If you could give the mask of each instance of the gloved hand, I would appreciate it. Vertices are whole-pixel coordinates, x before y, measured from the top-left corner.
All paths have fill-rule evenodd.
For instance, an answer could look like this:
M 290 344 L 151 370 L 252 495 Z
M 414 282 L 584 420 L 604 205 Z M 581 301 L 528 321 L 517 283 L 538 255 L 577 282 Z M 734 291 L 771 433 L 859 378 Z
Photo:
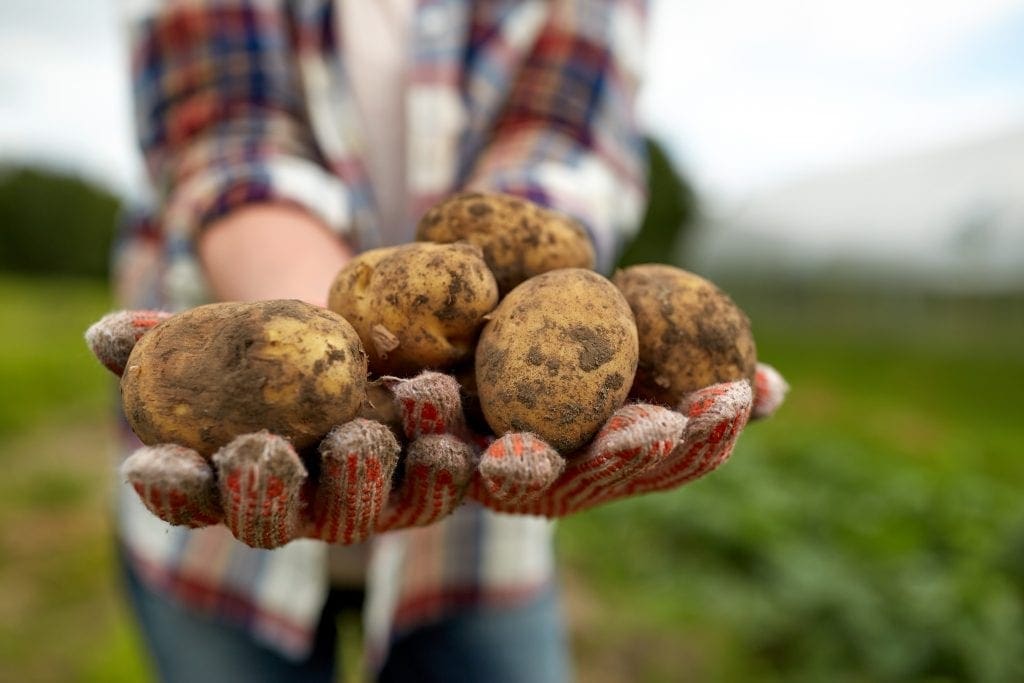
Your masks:
M 615 412 L 587 447 L 564 458 L 536 435 L 528 433 L 507 433 L 484 447 L 467 492 L 469 497 L 498 512 L 560 517 L 630 496 L 675 488 L 713 471 L 728 459 L 737 439 L 750 418 L 768 417 L 781 403 L 788 388 L 781 376 L 769 365 L 758 364 L 755 381 L 756 398 L 749 382 L 739 381 L 708 386 L 685 397 L 677 411 L 650 404 L 627 404 Z M 440 408 L 448 415 L 461 412 L 456 406 Z M 450 397 L 436 396 L 432 403 L 441 404 Z
M 709 386 L 686 397 L 677 411 L 649 404 L 629 404 L 616 411 L 586 448 L 565 458 L 532 433 L 508 433 L 497 439 L 475 434 L 465 425 L 458 383 L 450 376 L 428 371 L 412 379 L 384 378 L 383 382 L 394 397 L 408 443 L 400 485 L 391 487 L 401 448 L 390 429 L 377 421 L 358 418 L 336 428 L 320 443 L 313 477 L 287 440 L 265 431 L 240 436 L 212 456 L 212 463 L 193 450 L 174 444 L 143 447 L 127 458 L 121 469 L 149 509 L 170 524 L 198 527 L 224 522 L 242 542 L 255 547 L 276 547 L 303 536 L 341 544 L 361 542 L 376 532 L 430 524 L 450 514 L 467 496 L 498 512 L 560 517 L 626 497 L 674 488 L 706 474 L 725 462 L 749 417 L 766 417 L 778 407 L 788 387 L 772 367 L 759 364 L 755 379 L 756 396 L 745 380 Z M 86 336 L 96 356 L 115 373 L 122 373 L 134 342 L 170 314 L 138 311 L 111 314 L 92 327 Z
M 121 471 L 151 512 L 170 524 L 197 527 L 224 523 L 240 541 L 254 547 L 273 548 L 300 537 L 318 538 L 327 542 L 349 544 L 360 542 L 376 532 L 429 524 L 449 514 L 461 501 L 476 462 L 476 450 L 459 429 L 461 414 L 445 414 L 443 406 L 459 408 L 458 385 L 451 377 L 431 376 L 388 382 L 399 401 L 404 435 L 408 442 L 400 485 L 391 487 L 401 448 L 392 430 L 379 422 L 360 417 L 337 427 L 322 440 L 308 468 L 286 439 L 266 431 L 241 435 L 207 459 L 194 450 L 174 443 L 141 447 L 124 461 Z M 89 329 L 86 339 L 96 357 L 115 374 L 123 374 L 132 346 L 151 328 L 171 315 L 160 311 L 127 311 L 108 315 Z

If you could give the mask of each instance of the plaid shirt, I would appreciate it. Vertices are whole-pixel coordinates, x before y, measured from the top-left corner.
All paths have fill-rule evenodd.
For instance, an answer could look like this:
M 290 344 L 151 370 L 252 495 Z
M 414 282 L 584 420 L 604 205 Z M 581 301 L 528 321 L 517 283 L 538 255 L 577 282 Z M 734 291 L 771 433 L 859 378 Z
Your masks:
M 378 245 L 377 212 L 367 172 L 360 122 L 339 54 L 333 4 L 325 0 L 181 0 L 133 16 L 133 68 L 138 134 L 159 206 L 152 220 L 134 221 L 117 254 L 118 291 L 125 306 L 182 309 L 209 299 L 193 248 L 203 226 L 241 205 L 270 200 L 291 202 L 306 208 L 362 250 Z M 600 269 L 608 271 L 621 244 L 636 226 L 643 203 L 642 148 L 633 109 L 642 54 L 643 0 L 417 0 L 413 26 L 412 62 L 407 93 L 408 235 L 424 209 L 456 189 L 473 188 L 513 193 L 572 214 L 586 226 L 594 242 Z M 431 527 L 381 535 L 374 543 L 368 579 L 367 642 L 379 659 L 392 635 L 467 606 L 516 601 L 532 595 L 551 579 L 550 523 L 536 518 L 500 516 L 468 504 L 447 520 Z M 326 546 L 315 541 L 297 541 L 271 552 L 239 545 L 222 527 L 193 531 L 169 527 L 147 513 L 127 487 L 122 496 L 120 528 L 129 556 L 152 587 L 247 626 L 255 636 L 292 657 L 306 654 L 327 592 Z

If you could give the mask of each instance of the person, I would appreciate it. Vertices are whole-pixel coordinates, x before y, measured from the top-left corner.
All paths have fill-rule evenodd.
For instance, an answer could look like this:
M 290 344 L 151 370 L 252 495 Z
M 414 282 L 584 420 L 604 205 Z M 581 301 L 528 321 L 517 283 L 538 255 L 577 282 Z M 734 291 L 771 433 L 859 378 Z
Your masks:
M 640 68 L 645 7 L 641 0 L 302 0 L 194 0 L 148 4 L 131 18 L 132 62 L 138 136 L 156 198 L 153 214 L 126 229 L 116 254 L 117 294 L 124 307 L 179 310 L 209 301 L 296 298 L 322 305 L 334 275 L 359 250 L 411 241 L 417 216 L 440 199 L 462 189 L 478 189 L 518 195 L 571 214 L 588 229 L 601 270 L 607 271 L 641 216 L 644 190 L 643 144 L 634 110 Z M 434 526 L 379 535 L 365 546 L 338 547 L 303 539 L 272 551 L 244 547 L 221 526 L 194 530 L 168 526 L 148 513 L 126 485 L 119 494 L 118 537 L 131 602 L 162 680 L 332 680 L 336 669 L 334 611 L 364 601 L 365 635 L 371 669 L 382 680 L 559 681 L 570 675 L 553 562 L 551 524 L 542 518 L 498 515 L 470 503 Z M 125 452 L 139 445 L 124 426 Z

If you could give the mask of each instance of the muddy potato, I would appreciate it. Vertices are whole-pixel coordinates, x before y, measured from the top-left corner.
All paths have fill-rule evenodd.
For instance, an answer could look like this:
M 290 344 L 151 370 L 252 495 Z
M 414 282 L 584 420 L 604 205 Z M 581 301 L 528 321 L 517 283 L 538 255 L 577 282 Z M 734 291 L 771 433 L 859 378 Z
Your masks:
M 463 239 L 480 247 L 485 261 L 494 274 L 502 295 L 529 278 L 547 271 L 563 268 L 593 268 L 595 261 L 594 251 L 589 236 L 580 224 L 566 215 L 547 209 L 527 200 L 498 193 L 465 192 L 454 195 L 427 211 L 420 221 L 417 230 L 417 240 L 449 244 Z
M 369 250 L 358 255 L 349 261 L 336 275 L 328 292 L 327 308 L 339 314 L 352 325 L 367 351 L 368 358 L 379 354 L 373 342 L 373 329 L 377 322 L 377 313 L 374 309 L 374 302 L 373 292 L 370 288 L 378 262 L 394 254 L 400 248 L 396 246 Z M 394 334 L 388 333 L 378 342 L 385 346 L 389 345 Z M 371 372 L 375 371 L 374 363 L 371 359 L 368 363 Z
M 631 267 L 616 273 L 612 279 L 628 301 L 635 317 L 639 336 L 639 362 L 631 396 L 675 408 L 687 393 L 715 383 L 743 379 L 752 380 L 756 369 L 756 349 L 748 318 L 726 294 L 709 281 L 685 270 L 661 264 L 645 264 Z
M 290 440 L 297 449 L 313 445 L 334 426 L 353 419 L 365 397 L 366 355 L 353 328 L 337 314 L 292 299 L 250 303 L 217 303 L 194 308 L 169 318 L 144 335 L 133 348 L 121 380 L 122 401 L 129 424 L 143 442 L 151 445 L 171 442 L 188 446 L 207 456 L 240 434 L 266 429 Z
M 611 282 L 596 273 L 581 269 L 560 269 L 534 277 L 512 290 L 492 313 L 482 333 L 476 351 L 476 378 L 481 406 L 487 422 L 497 435 L 510 431 L 528 431 L 539 435 L 564 455 L 584 445 L 627 397 L 637 362 L 638 344 L 636 330 L 628 304 Z
M 439 369 L 447 368 L 470 356 L 485 315 L 493 309 L 499 299 L 497 286 L 477 247 L 466 243 L 452 244 L 413 243 L 408 245 L 371 250 L 355 258 L 339 272 L 329 292 L 328 307 L 352 323 L 368 351 L 370 368 L 374 373 L 407 376 L 426 368 Z

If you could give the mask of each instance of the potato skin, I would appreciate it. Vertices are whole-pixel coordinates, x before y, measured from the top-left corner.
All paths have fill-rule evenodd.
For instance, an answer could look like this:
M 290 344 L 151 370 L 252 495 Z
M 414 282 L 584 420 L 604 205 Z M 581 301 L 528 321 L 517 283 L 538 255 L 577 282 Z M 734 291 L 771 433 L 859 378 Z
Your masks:
M 585 445 L 627 397 L 638 359 L 638 341 L 633 317 L 624 298 L 610 281 L 591 271 L 580 269 L 560 269 L 531 278 L 510 292 L 490 316 L 477 345 L 475 369 L 480 403 L 488 425 L 499 435 L 513 430 L 534 432 L 565 455 Z
M 299 450 L 317 443 L 333 426 L 352 420 L 365 398 L 366 356 L 353 328 L 337 314 L 293 299 L 250 303 L 218 303 L 201 306 L 175 315 L 147 332 L 133 348 L 120 384 L 126 419 L 144 444 L 175 443 L 188 446 L 207 457 L 240 434 L 266 429 L 290 440 Z
M 407 376 L 426 368 L 445 369 L 470 356 L 485 316 L 498 302 L 497 286 L 477 247 L 466 243 L 454 244 L 415 243 L 367 251 L 349 262 L 337 275 L 328 295 L 328 307 L 341 315 L 352 324 L 368 352 L 370 368 L 374 373 Z
M 428 210 L 418 223 L 417 240 L 441 243 L 449 243 L 464 240 L 481 247 L 485 261 L 494 274 L 502 296 L 525 280 L 545 272 L 562 268 L 578 268 L 593 269 L 595 262 L 594 249 L 588 234 L 578 222 L 563 214 L 543 207 L 525 199 L 499 193 L 466 192 L 456 194 Z
M 663 264 L 642 264 L 617 272 L 612 279 L 627 299 L 635 317 L 639 336 L 639 361 L 631 396 L 638 399 L 677 408 L 685 395 L 697 389 L 716 383 L 744 379 L 753 380 L 756 367 L 756 349 L 748 317 L 728 296 L 711 282 L 685 270 Z

